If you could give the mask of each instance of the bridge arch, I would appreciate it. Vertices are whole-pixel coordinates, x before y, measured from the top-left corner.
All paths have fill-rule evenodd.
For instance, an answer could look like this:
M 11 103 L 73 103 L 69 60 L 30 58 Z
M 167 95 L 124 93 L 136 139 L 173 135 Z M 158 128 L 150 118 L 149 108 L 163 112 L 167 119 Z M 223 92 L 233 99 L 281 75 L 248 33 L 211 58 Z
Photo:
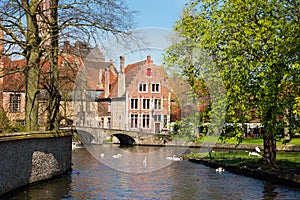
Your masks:
M 115 134 L 111 134 L 116 137 L 117 137 L 120 142 L 120 145 L 132 145 L 136 143 L 136 141 L 130 136 L 125 134 L 117 133 Z

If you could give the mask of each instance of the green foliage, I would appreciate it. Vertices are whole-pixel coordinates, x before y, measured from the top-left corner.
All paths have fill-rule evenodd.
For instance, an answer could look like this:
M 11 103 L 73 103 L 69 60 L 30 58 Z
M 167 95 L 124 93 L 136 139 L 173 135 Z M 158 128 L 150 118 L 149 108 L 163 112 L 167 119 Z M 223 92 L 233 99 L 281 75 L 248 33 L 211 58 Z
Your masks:
M 174 137 L 182 139 L 189 141 L 194 140 L 195 136 L 196 138 L 196 134 L 197 128 L 196 130 L 197 125 L 188 118 L 185 118 L 180 121 L 176 121 L 172 126 L 173 127 L 175 131 L 173 133 Z
M 194 79 L 202 79 L 203 68 L 197 69 L 188 58 L 198 56 L 194 54 L 194 49 L 202 49 L 207 58 L 211 58 L 215 67 L 221 74 L 226 90 L 227 106 L 227 121 L 234 122 L 246 122 L 252 119 L 260 119 L 264 126 L 264 136 L 270 153 L 264 157 L 267 162 L 275 163 L 276 147 L 274 142 L 276 133 L 281 129 L 293 123 L 293 116 L 288 113 L 293 113 L 293 106 L 299 94 L 300 77 L 299 58 L 300 37 L 299 14 L 300 2 L 296 0 L 286 1 L 266 0 L 246 1 L 226 1 L 222 2 L 214 0 L 192 0 L 187 6 L 180 20 L 175 24 L 174 29 L 180 37 L 179 41 L 168 49 L 166 59 L 168 63 L 180 65 L 184 74 L 191 79 L 191 84 L 195 83 Z M 204 65 L 208 60 L 203 60 Z
M 20 124 L 20 123 L 10 121 L 10 120 L 7 115 L 7 114 L 3 108 L 0 108 L 0 129 L 1 133 L 5 133 L 20 132 L 25 131 L 25 127 L 21 125 Z
M 298 118 L 300 118 L 300 97 L 296 97 L 295 99 L 295 103 L 293 108 L 293 112 L 296 116 L 297 115 Z
M 22 132 L 26 131 L 26 128 L 23 126 L 19 124 L 21 123 L 13 123 L 8 132 Z
M 0 130 L 2 133 L 5 132 L 10 129 L 10 122 L 9 118 L 8 118 L 6 113 L 4 109 L 2 108 L 0 108 Z
M 223 143 L 232 143 L 236 144 L 236 146 L 243 142 L 243 129 L 239 126 L 235 124 L 231 125 L 229 125 L 224 127 L 222 131 L 220 138 L 219 136 L 219 141 Z

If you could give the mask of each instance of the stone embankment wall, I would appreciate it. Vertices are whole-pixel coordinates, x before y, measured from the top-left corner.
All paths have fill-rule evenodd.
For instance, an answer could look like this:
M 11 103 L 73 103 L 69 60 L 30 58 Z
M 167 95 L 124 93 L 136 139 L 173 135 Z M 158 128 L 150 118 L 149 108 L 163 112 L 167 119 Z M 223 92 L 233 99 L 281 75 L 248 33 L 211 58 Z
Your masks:
M 63 174 L 67 172 L 71 169 L 72 147 L 72 132 L 36 132 L 24 133 L 4 134 L 0 134 L 0 196 L 7 193 L 32 183 L 49 179 Z

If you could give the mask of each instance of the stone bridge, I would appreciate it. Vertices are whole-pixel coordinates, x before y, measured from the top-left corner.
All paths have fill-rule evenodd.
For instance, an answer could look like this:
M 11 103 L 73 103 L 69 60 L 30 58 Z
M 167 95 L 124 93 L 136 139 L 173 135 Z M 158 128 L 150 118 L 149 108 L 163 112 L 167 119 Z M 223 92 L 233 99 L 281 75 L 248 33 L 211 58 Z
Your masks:
M 125 130 L 111 129 L 107 129 L 95 127 L 76 127 L 76 131 L 83 143 L 88 144 L 102 144 L 106 139 L 111 137 L 114 136 L 120 141 L 120 145 L 164 145 L 166 142 L 165 136 L 151 133 L 147 133 L 140 131 L 131 131 Z

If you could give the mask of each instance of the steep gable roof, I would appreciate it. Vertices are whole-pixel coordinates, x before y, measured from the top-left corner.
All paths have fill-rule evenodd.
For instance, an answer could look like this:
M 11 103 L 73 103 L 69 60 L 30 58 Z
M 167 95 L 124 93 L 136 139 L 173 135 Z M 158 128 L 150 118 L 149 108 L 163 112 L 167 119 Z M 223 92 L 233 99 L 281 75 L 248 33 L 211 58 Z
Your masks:
M 9 57 L 4 57 L 6 58 L 3 58 L 4 63 L 4 67 L 3 74 L 11 73 L 8 75 L 4 76 L 3 81 L 3 91 L 17 91 L 22 92 L 20 91 L 25 91 L 25 77 L 23 73 L 21 72 L 20 72 L 23 67 L 26 66 L 26 61 L 24 60 L 19 60 L 11 61 Z M 17 73 L 12 73 L 15 71 Z

